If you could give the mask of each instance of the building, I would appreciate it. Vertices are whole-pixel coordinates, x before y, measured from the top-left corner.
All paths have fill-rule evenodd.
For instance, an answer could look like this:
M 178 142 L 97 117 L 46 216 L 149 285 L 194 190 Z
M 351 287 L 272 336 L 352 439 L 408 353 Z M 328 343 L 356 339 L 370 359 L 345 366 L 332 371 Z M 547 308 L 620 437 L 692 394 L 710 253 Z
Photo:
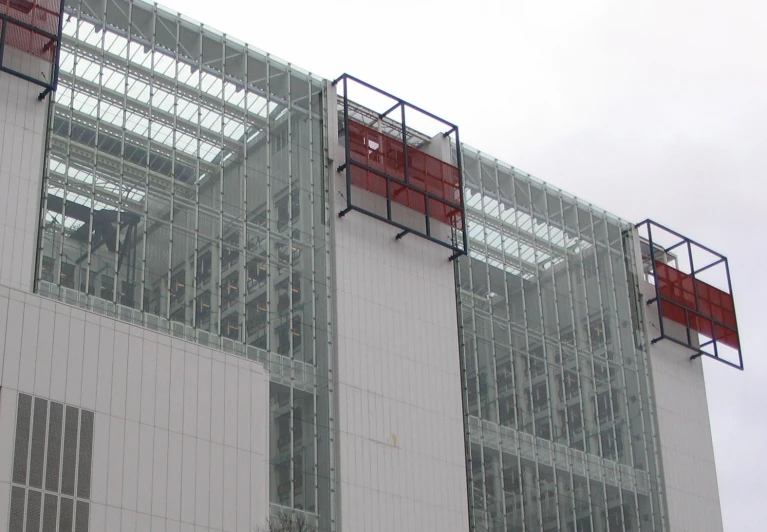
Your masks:
M 722 525 L 701 354 L 743 369 L 726 258 L 651 221 L 631 224 L 461 143 L 456 126 L 350 76 L 327 81 L 154 4 L 132 0 L 0 0 L 0 150 L 0 196 L 7 200 L 0 224 L 0 528 L 10 531 L 252 531 L 281 510 L 300 512 L 321 531 L 721 531 Z

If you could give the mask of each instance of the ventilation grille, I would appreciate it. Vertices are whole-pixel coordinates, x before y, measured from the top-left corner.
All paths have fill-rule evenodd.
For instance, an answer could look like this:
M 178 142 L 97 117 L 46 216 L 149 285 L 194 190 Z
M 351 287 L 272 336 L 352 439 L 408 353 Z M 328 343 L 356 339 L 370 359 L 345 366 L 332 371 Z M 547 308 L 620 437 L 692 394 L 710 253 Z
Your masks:
M 19 393 L 18 401 L 9 525 L 8 532 L 88 532 L 89 522 L 89 502 L 91 483 L 91 463 L 93 446 L 94 418 L 93 412 Z

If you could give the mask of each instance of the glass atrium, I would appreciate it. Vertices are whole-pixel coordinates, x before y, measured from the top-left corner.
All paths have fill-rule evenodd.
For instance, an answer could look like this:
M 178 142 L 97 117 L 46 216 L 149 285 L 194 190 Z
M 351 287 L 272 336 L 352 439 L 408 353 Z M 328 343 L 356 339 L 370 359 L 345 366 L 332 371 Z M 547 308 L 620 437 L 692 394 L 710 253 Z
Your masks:
M 325 81 L 159 6 L 131 0 L 67 0 L 59 84 L 51 114 L 41 215 L 36 288 L 39 294 L 266 363 L 271 375 L 270 497 L 273 509 L 288 508 L 304 512 L 324 531 L 335 530 L 332 361 L 330 204 L 327 185 Z M 472 530 L 480 531 L 659 531 L 665 528 L 653 404 L 650 398 L 641 309 L 636 306 L 637 279 L 628 224 L 463 145 L 469 255 L 457 259 L 456 273 L 466 415 L 467 467 Z
M 626 237 L 631 225 L 579 201 L 515 169 L 463 146 L 469 256 L 458 259 L 457 274 L 467 437 L 467 468 L 470 486 L 471 524 L 476 531 L 557 531 L 590 532 L 663 530 L 661 494 L 653 409 L 648 390 L 648 361 L 641 315 L 636 296 L 637 279 L 631 238 Z
M 329 529 L 331 494 L 329 352 L 333 344 L 330 335 L 327 204 L 325 190 L 323 80 L 160 7 L 126 0 L 76 0 L 67 2 L 59 88 L 55 95 L 48 145 L 38 259 L 37 292 L 114 317 L 266 362 L 271 373 L 271 500 L 275 508 L 286 507 L 323 517 L 322 530 Z

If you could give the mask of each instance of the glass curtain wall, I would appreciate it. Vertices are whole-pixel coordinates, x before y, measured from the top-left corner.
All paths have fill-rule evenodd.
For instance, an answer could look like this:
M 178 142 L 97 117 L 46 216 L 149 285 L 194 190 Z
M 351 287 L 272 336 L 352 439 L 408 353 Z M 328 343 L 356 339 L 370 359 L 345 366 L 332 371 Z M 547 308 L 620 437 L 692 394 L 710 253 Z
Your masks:
M 456 261 L 467 432 L 467 457 L 472 531 L 546 531 L 603 532 L 664 530 L 663 498 L 660 481 L 653 407 L 648 388 L 648 356 L 636 296 L 637 284 L 631 239 L 626 237 L 631 225 L 594 208 L 493 159 L 463 147 L 470 255 Z
M 271 501 L 275 510 L 284 507 L 304 511 L 325 530 L 332 530 L 332 472 L 329 354 L 332 344 L 329 305 L 329 257 L 326 195 L 323 80 L 156 5 L 131 0 L 68 0 L 59 86 L 51 113 L 38 255 L 37 288 L 39 293 L 189 340 L 267 362 L 271 376 Z

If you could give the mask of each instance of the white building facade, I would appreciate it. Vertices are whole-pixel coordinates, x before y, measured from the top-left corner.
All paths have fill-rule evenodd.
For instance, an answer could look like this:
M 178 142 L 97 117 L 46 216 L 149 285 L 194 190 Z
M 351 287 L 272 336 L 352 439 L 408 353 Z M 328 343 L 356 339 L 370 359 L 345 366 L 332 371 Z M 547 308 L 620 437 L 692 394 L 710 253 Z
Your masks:
M 138 0 L 66 0 L 55 58 L 10 43 L 0 49 L 0 197 L 6 200 L 0 223 L 0 529 L 11 532 L 254 531 L 280 512 L 297 513 L 322 532 L 435 531 L 722 531 L 722 523 L 700 353 L 706 346 L 695 323 L 672 323 L 654 256 L 648 259 L 637 227 L 460 143 L 454 125 L 425 131 L 405 126 L 406 102 L 393 98 L 401 117 L 354 100 L 344 81 L 323 79 L 161 7 Z M 694 349 L 664 339 L 674 327 L 694 330 Z M 7 25 L 24 29 L 25 9 L 0 4 Z M 59 0 L 21 3 L 54 13 Z M 27 78 L 51 71 L 42 88 Z M 730 327 L 724 317 L 710 327 Z

